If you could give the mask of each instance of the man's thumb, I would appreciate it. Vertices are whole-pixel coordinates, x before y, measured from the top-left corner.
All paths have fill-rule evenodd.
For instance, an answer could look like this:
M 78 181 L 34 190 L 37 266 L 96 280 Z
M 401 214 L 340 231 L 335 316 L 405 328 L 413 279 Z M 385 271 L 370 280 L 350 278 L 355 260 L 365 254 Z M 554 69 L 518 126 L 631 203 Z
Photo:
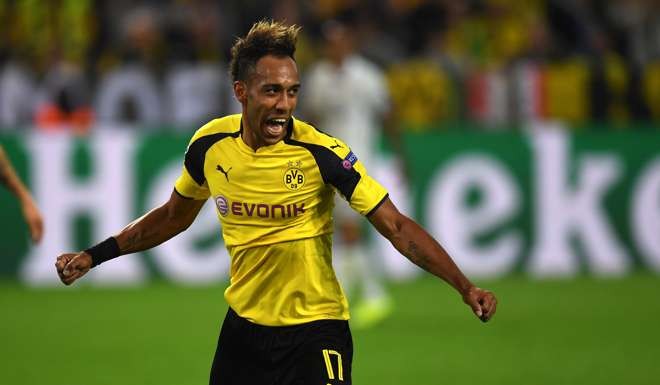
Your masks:
M 468 304 L 472 309 L 475 314 L 479 317 L 481 317 L 483 313 L 482 310 L 481 306 L 478 301 L 475 300 L 471 297 L 469 297 Z

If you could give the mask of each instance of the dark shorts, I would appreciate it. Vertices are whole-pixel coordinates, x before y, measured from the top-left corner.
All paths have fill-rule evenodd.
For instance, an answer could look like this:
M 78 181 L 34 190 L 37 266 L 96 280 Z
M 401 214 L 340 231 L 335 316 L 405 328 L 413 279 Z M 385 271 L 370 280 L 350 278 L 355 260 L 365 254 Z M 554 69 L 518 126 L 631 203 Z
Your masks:
M 353 350 L 351 333 L 347 321 L 337 320 L 321 320 L 294 326 L 272 327 L 257 325 L 238 316 L 233 310 L 229 309 L 221 329 L 210 377 L 210 385 L 351 385 L 351 369 Z

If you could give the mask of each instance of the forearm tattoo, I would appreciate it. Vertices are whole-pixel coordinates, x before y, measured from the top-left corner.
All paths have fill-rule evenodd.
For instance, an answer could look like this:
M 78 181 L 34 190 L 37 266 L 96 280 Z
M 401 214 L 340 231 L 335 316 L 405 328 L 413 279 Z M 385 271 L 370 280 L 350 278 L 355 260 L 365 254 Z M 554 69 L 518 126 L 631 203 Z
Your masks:
M 148 249 L 161 243 L 170 237 L 164 238 L 164 235 L 151 226 L 145 226 L 140 229 L 133 229 L 126 235 L 126 239 L 121 246 L 122 253 L 132 253 Z
M 429 262 L 429 257 L 420 251 L 418 246 L 413 240 L 409 241 L 406 256 L 411 261 L 418 266 L 428 271 L 430 266 Z
M 136 233 L 130 234 L 126 239 L 124 247 L 126 251 L 129 251 L 135 248 L 140 239 L 140 235 L 137 231 Z

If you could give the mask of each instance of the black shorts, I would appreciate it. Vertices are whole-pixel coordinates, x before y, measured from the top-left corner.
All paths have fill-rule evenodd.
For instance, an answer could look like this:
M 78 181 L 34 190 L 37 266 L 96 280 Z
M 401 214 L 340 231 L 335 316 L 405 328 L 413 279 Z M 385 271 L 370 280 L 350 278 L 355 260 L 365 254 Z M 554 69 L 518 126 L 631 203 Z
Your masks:
M 293 326 L 273 327 L 257 325 L 237 315 L 233 310 L 229 309 L 222 326 L 210 376 L 210 385 L 350 385 L 353 349 L 351 333 L 347 321 L 339 320 L 321 320 Z

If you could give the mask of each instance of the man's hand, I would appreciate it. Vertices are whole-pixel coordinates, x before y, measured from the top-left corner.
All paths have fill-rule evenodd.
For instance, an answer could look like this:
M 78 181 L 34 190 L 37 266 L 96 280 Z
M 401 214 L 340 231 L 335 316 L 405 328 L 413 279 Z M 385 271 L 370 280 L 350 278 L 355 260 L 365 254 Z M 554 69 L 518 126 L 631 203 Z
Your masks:
M 55 264 L 58 274 L 61 280 L 65 285 L 69 285 L 87 273 L 90 269 L 92 265 L 92 259 L 90 255 L 85 252 L 81 252 L 76 254 L 72 253 L 63 254 L 58 257 Z
M 487 322 L 495 314 L 497 305 L 497 300 L 492 292 L 473 286 L 468 291 L 463 297 L 463 301 L 469 306 L 471 307 L 476 316 L 480 318 L 483 322 Z
M 39 243 L 42 238 L 43 234 L 43 220 L 40 212 L 33 200 L 31 198 L 23 201 L 22 208 L 23 214 L 30 231 L 32 243 Z

